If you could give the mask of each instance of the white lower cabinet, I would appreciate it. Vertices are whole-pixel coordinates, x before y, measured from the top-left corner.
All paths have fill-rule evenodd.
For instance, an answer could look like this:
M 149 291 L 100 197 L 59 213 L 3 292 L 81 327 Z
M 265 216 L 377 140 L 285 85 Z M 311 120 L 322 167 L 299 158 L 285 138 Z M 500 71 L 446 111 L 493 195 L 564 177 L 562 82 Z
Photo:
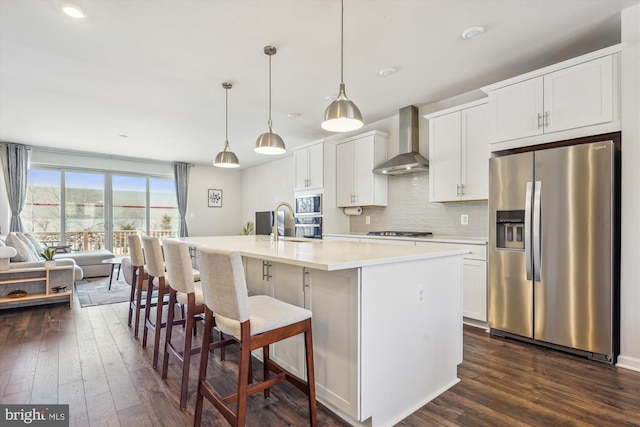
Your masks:
M 358 335 L 359 315 L 359 269 L 353 269 L 329 272 L 315 269 L 309 271 L 311 294 L 311 309 L 313 313 L 313 335 L 316 393 L 320 400 L 329 404 L 353 418 L 358 420 L 358 344 L 360 340 Z
M 452 247 L 456 249 L 467 249 L 471 252 L 465 255 L 463 261 L 463 296 L 462 307 L 463 317 L 481 322 L 487 322 L 487 266 L 486 245 L 469 245 L 450 243 L 426 242 L 417 242 L 416 245 L 423 245 L 432 246 L 437 248 Z
M 250 258 L 244 258 L 246 280 L 250 295 L 263 294 L 272 296 L 285 302 L 310 309 L 313 314 L 313 336 L 316 392 L 318 399 L 329 404 L 355 419 L 358 415 L 358 327 L 359 279 L 358 269 L 353 269 L 329 272 Z M 271 346 L 270 355 L 274 361 L 300 378 L 306 379 L 306 364 L 303 334 L 287 339 Z M 261 352 L 254 352 L 255 356 L 261 359 Z
M 273 263 L 272 281 L 273 297 L 284 302 L 301 307 L 310 308 L 306 302 L 305 296 L 308 291 L 305 287 L 303 268 L 301 267 L 278 263 Z M 272 345 L 270 357 L 277 363 L 290 372 L 303 379 L 306 379 L 304 340 L 304 336 L 300 334 L 279 342 Z
M 486 260 L 469 259 L 465 258 L 463 262 L 463 316 L 470 319 L 478 320 L 483 322 L 487 322 L 487 264 Z

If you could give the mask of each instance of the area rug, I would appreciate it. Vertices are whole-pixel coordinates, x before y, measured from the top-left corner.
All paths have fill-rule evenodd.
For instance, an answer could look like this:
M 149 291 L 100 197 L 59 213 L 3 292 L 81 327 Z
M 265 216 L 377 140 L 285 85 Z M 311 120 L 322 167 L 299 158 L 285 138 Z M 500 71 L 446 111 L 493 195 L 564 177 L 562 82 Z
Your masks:
M 88 278 L 81 280 L 75 284 L 78 300 L 83 308 L 85 307 L 110 304 L 128 301 L 130 297 L 131 287 L 126 283 L 124 279 L 118 280 L 114 280 L 109 291 L 109 277 Z

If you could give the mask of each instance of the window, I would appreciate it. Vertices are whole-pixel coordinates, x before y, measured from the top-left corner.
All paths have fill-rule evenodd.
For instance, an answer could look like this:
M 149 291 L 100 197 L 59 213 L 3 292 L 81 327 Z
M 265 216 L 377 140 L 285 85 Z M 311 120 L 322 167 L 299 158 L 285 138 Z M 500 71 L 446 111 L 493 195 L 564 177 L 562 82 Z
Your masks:
M 151 235 L 161 237 L 176 237 L 179 219 L 173 178 L 139 175 L 127 175 L 108 172 L 33 168 L 28 171 L 26 203 L 22 215 L 26 230 L 50 246 L 68 246 L 74 251 L 109 249 L 119 256 L 127 252 L 126 236 L 131 233 Z

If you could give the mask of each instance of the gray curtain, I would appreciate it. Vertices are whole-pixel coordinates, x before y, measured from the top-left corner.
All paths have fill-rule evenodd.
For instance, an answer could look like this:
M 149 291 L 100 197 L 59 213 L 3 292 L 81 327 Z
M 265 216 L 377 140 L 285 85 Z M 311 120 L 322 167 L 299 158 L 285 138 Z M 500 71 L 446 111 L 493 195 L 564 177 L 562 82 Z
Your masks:
M 173 164 L 174 172 L 174 177 L 179 215 L 180 215 L 180 221 L 178 231 L 178 237 L 188 237 L 188 231 L 186 219 L 186 216 L 188 193 L 189 169 L 190 165 L 186 163 L 177 162 Z
M 9 231 L 14 232 L 22 232 L 23 228 L 20 216 L 24 206 L 26 196 L 27 182 L 27 174 L 30 156 L 30 147 L 21 144 L 7 143 L 0 143 L 0 159 L 2 164 L 9 205 L 12 212 Z

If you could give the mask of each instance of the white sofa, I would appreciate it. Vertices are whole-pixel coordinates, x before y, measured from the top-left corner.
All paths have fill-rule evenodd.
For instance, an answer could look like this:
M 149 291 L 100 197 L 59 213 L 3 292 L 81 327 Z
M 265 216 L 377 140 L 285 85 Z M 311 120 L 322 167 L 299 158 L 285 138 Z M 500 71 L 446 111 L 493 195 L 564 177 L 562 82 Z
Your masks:
M 9 269 L 14 269 L 40 267 L 44 267 L 44 259 L 39 256 L 43 249 L 39 242 L 32 236 L 22 233 L 16 233 L 12 232 L 7 235 L 0 236 L 0 247 L 6 246 L 16 248 L 16 255 L 10 258 Z M 52 280 L 51 287 L 66 285 L 82 280 L 84 276 L 83 271 L 76 263 L 74 259 L 70 258 L 60 259 L 56 255 L 55 260 L 58 265 L 73 265 L 75 269 L 69 270 L 68 275 L 59 275 L 55 282 Z M 15 278 L 19 278 L 21 273 L 16 273 Z M 14 278 L 12 275 L 4 278 Z

